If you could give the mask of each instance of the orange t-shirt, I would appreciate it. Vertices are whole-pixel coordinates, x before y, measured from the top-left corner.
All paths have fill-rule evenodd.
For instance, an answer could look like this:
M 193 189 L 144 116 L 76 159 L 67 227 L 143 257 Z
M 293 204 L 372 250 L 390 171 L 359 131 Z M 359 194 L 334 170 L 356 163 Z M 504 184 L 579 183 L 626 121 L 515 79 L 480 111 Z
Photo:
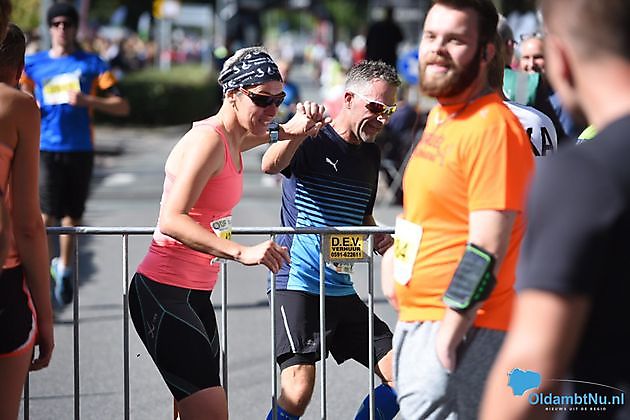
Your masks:
M 468 234 L 469 213 L 480 210 L 511 210 L 519 212 L 514 225 L 506 255 L 498 275 L 496 288 L 480 310 L 475 321 L 475 326 L 492 329 L 507 330 L 515 294 L 513 286 L 518 253 L 525 228 L 524 211 L 528 182 L 533 172 L 534 163 L 528 138 L 520 123 L 496 94 L 489 94 L 470 103 L 462 110 L 462 104 L 451 107 L 437 105 L 431 112 L 423 135 L 412 156 L 406 169 L 403 182 L 404 200 L 404 219 L 422 226 L 423 233 L 410 280 L 406 285 L 396 284 L 396 292 L 400 308 L 400 321 L 435 321 L 443 319 L 445 307 L 441 299 L 465 250 Z

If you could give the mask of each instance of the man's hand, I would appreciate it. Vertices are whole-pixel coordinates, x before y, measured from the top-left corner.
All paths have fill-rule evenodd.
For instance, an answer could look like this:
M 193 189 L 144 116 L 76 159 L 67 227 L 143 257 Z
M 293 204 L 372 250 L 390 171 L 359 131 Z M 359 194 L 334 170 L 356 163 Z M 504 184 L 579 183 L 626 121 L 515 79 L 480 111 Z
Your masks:
M 394 241 L 390 234 L 380 233 L 374 233 L 373 236 L 373 248 L 376 253 L 382 255 L 393 245 Z
M 68 93 L 69 97 L 69 104 L 74 106 L 81 107 L 87 107 L 89 104 L 89 100 L 88 95 L 86 95 L 79 91 L 72 91 Z
M 395 292 L 395 282 L 393 274 L 394 272 L 394 253 L 392 249 L 388 249 L 383 255 L 381 262 L 381 285 L 384 296 L 387 298 L 392 307 L 398 311 L 399 309 L 397 299 Z
M 437 333 L 436 342 L 436 352 L 439 360 L 443 367 L 450 372 L 454 371 L 457 363 L 456 356 L 456 351 L 474 322 L 478 311 L 482 306 L 484 302 L 479 302 L 467 310 L 462 312 L 454 310 L 450 308 L 446 308 L 445 313 Z
M 444 368 L 451 373 L 455 370 L 457 361 L 456 358 L 456 352 L 459 342 L 455 341 L 453 336 L 447 332 L 443 325 L 441 325 L 436 338 L 436 353 L 439 361 Z
M 317 103 L 308 101 L 302 103 L 298 103 L 296 107 L 296 114 L 286 123 L 280 125 L 284 133 L 281 139 L 300 140 L 310 136 L 315 136 L 323 125 L 330 123 L 331 117 L 324 117 L 325 107 Z

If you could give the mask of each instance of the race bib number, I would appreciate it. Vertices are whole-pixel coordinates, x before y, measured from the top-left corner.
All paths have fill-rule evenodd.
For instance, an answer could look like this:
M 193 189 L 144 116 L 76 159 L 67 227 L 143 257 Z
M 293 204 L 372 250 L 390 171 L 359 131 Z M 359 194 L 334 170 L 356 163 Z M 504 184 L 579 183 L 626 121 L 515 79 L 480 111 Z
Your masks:
M 224 239 L 231 240 L 232 234 L 232 216 L 227 216 L 222 218 L 215 220 L 210 223 L 212 229 L 216 236 Z M 222 262 L 226 262 L 227 260 L 215 257 L 211 259 L 211 264 L 218 264 Z
M 215 220 L 211 222 L 211 227 L 215 235 L 223 239 L 231 240 L 232 234 L 232 216 L 227 216 L 220 219 Z
M 354 270 L 354 264 L 352 263 L 341 263 L 335 262 L 337 263 L 328 263 L 325 265 L 338 273 L 343 274 L 352 274 Z
M 411 279 L 413 268 L 420 246 L 423 230 L 421 226 L 399 217 L 396 219 L 394 243 L 393 247 L 394 251 L 394 278 L 399 284 L 406 285 Z
M 75 73 L 66 73 L 54 77 L 48 80 L 44 85 L 42 90 L 43 94 L 43 103 L 46 105 L 56 105 L 69 103 L 70 93 L 73 92 L 80 92 L 80 86 L 79 75 Z

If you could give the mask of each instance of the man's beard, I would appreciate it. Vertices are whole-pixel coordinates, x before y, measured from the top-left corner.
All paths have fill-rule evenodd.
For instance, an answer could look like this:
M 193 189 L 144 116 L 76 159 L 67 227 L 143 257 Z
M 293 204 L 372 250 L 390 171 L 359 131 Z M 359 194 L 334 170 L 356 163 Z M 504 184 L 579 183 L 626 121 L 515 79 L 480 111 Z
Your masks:
M 479 75 L 481 58 L 481 47 L 478 47 L 477 51 L 471 61 L 463 69 L 459 68 L 453 67 L 453 63 L 449 61 L 450 69 L 443 75 L 439 75 L 433 74 L 433 78 L 429 79 L 426 74 L 426 68 L 428 64 L 425 62 L 420 64 L 420 87 L 423 94 L 432 97 L 440 97 L 447 98 L 456 96 L 463 92 Z

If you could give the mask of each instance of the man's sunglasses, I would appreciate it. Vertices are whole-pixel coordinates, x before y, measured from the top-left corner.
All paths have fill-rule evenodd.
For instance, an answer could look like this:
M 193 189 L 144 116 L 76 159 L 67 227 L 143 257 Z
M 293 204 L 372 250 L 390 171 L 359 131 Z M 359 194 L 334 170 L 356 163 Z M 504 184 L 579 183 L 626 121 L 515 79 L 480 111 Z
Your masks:
M 254 93 L 241 87 L 238 89 L 243 93 L 250 98 L 250 99 L 256 106 L 264 108 L 269 106 L 272 104 L 278 107 L 283 103 L 286 93 L 282 92 L 281 94 L 275 95 L 266 95 Z
M 73 21 L 67 20 L 61 20 L 59 21 L 52 21 L 50 24 L 51 27 L 53 27 L 57 28 L 63 25 L 64 28 L 71 28 L 75 26 L 75 24 Z
M 392 115 L 396 111 L 397 107 L 396 105 L 389 106 L 379 101 L 368 98 L 361 94 L 357 92 L 350 92 L 354 95 L 358 96 L 367 102 L 365 106 L 371 113 L 378 115 L 384 115 L 388 117 Z

